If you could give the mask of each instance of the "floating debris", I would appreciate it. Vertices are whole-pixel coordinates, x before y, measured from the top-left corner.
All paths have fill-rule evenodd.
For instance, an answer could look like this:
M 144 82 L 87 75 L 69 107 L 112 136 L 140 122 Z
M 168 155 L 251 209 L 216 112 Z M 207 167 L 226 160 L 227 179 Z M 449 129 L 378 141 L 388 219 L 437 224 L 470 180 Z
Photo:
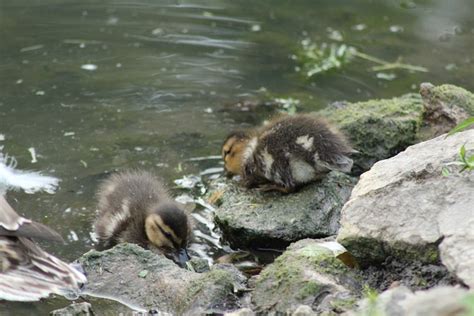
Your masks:
M 366 29 L 368 27 L 364 24 L 359 24 L 352 26 L 352 29 L 358 31 L 362 31 Z
M 195 161 L 212 160 L 219 160 L 223 158 L 219 155 L 210 155 L 212 156 L 195 157 L 190 158 L 185 161 Z
M 45 91 L 39 90 L 40 91 L 36 91 L 35 94 L 38 95 L 42 96 L 45 95 Z
M 330 27 L 328 27 L 327 30 L 328 34 L 328 38 L 332 40 L 342 42 L 343 40 L 343 36 L 341 32 L 337 30 L 333 29 Z
M 209 168 L 201 172 L 200 171 L 200 176 L 208 175 L 212 174 L 221 173 L 225 170 L 224 169 L 223 167 L 211 167 L 213 168 Z
M 45 46 L 41 44 L 37 45 L 35 45 L 27 47 L 22 48 L 21 47 L 20 52 L 24 53 L 23 52 L 33 51 L 36 50 L 41 49 Z
M 0 141 L 4 141 L 5 139 L 5 135 L 4 134 L 0 134 Z
M 30 152 L 32 158 L 31 163 L 36 163 L 37 161 L 35 148 L 34 147 L 29 147 L 31 148 L 28 148 L 29 153 Z
M 259 24 L 255 24 L 251 26 L 251 31 L 253 32 L 257 32 L 261 31 L 261 25 Z
M 389 81 L 394 80 L 397 76 L 393 73 L 386 73 L 380 72 L 376 74 L 376 77 L 379 79 L 381 79 Z
M 81 69 L 90 71 L 94 71 L 97 70 L 98 66 L 94 64 L 83 64 L 82 66 L 81 64 Z
M 177 188 L 191 189 L 195 188 L 197 186 L 202 184 L 202 180 L 201 177 L 194 175 L 187 175 L 189 176 L 184 176 L 180 179 L 178 179 L 174 180 L 174 183 L 179 187 Z
M 66 132 L 62 135 L 66 137 L 73 136 L 75 135 L 75 132 L 71 132 L 73 131 L 69 132 Z
M 309 78 L 327 72 L 331 70 L 338 69 L 352 61 L 356 57 L 378 64 L 380 66 L 374 66 L 369 70 L 378 72 L 396 69 L 401 69 L 411 71 L 428 72 L 427 68 L 420 66 L 402 63 L 400 58 L 393 62 L 388 62 L 373 56 L 360 52 L 356 48 L 343 44 L 339 45 L 335 43 L 327 44 L 328 43 L 317 44 L 308 39 L 304 39 L 302 42 L 302 50 L 298 56 L 297 56 L 302 65 L 303 73 Z
M 395 33 L 400 33 L 404 31 L 404 28 L 401 26 L 397 25 L 393 25 L 389 27 L 390 32 Z
M 68 240 L 71 241 L 78 241 L 79 239 L 77 233 L 75 231 L 71 230 L 68 236 Z
M 338 45 L 334 43 L 330 44 L 324 43 L 318 45 L 308 39 L 302 41 L 303 49 L 301 57 L 304 64 L 303 67 L 307 77 L 312 77 L 318 74 L 328 72 L 329 70 L 341 68 L 344 65 L 349 63 L 355 56 L 356 48 L 344 44 Z

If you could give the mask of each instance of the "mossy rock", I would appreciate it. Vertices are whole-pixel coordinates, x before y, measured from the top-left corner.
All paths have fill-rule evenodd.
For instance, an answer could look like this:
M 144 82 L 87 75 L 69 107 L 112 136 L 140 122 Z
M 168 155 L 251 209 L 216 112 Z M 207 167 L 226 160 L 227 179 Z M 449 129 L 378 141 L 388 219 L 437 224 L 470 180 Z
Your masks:
M 264 269 L 257 279 L 252 296 L 252 302 L 256 308 L 257 312 L 264 314 L 273 313 L 291 314 L 301 305 L 310 306 L 314 312 L 340 312 L 350 309 L 353 305 L 361 290 L 360 280 L 353 271 L 336 258 L 333 252 L 316 240 L 306 239 L 292 244 L 286 251 L 271 264 Z
M 407 94 L 400 97 L 389 99 L 371 100 L 363 102 L 349 103 L 342 107 L 337 108 L 329 107 L 317 113 L 325 117 L 343 131 L 349 139 L 352 145 L 359 153 L 354 156 L 355 163 L 353 169 L 356 173 L 360 173 L 369 169 L 376 161 L 393 156 L 416 142 L 418 130 L 422 123 L 424 109 L 420 95 L 416 94 Z
M 91 250 L 79 259 L 87 274 L 88 280 L 86 287 L 87 292 L 100 296 L 114 298 L 131 305 L 146 310 L 156 310 L 173 314 L 189 314 L 213 312 L 223 313 L 225 311 L 240 308 L 239 299 L 236 295 L 237 290 L 244 286 L 245 279 L 236 268 L 219 265 L 214 267 L 207 273 L 197 273 L 182 269 L 161 254 L 156 254 L 133 244 L 121 244 L 109 250 L 101 252 Z
M 357 179 L 338 172 L 332 172 L 321 181 L 305 186 L 296 193 L 284 195 L 280 193 L 268 192 L 262 192 L 253 189 L 249 190 L 242 187 L 237 183 L 218 179 L 212 186 L 214 191 L 222 190 L 221 205 L 215 212 L 215 222 L 222 232 L 223 238 L 236 248 L 252 248 L 267 247 L 284 248 L 292 242 L 305 238 L 315 238 L 324 237 L 336 234 L 339 227 L 340 210 L 349 197 L 352 189 Z
M 423 125 L 420 132 L 419 139 L 421 141 L 436 137 L 449 131 L 461 122 L 471 116 L 474 116 L 474 94 L 460 87 L 447 84 L 436 86 L 429 83 L 422 83 L 419 90 L 423 100 L 424 112 L 425 110 Z

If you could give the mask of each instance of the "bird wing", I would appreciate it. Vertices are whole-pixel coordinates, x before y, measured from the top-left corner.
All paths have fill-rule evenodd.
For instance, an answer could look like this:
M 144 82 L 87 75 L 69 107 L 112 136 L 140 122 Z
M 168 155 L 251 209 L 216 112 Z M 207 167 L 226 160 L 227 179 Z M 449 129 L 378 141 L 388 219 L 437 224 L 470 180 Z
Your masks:
M 49 254 L 44 251 L 30 240 L 25 238 L 5 237 L 0 237 L 0 300 L 23 301 L 35 301 L 48 296 L 53 293 L 65 296 L 71 299 L 76 298 L 80 292 L 80 288 L 86 281 L 86 277 L 81 273 L 66 263 Z
M 18 215 L 9 204 L 3 196 L 0 196 L 0 236 L 10 236 L 25 237 L 63 242 L 64 241 L 58 233 L 44 225 L 24 218 Z

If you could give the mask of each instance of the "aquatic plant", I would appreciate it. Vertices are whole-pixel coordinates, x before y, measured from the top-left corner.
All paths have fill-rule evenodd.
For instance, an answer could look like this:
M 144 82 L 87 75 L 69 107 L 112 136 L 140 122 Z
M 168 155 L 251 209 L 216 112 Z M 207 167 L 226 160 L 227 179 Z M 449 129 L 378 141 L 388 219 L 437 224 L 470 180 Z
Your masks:
M 366 54 L 349 45 L 332 43 L 329 44 L 324 42 L 320 44 L 314 42 L 309 39 L 304 39 L 302 42 L 302 48 L 297 58 L 301 62 L 303 72 L 307 78 L 311 78 L 317 75 L 327 72 L 331 70 L 338 69 L 347 64 L 348 64 L 357 57 L 377 64 L 369 69 L 376 72 L 398 69 L 401 69 L 411 71 L 428 72 L 427 68 L 420 66 L 403 63 L 400 57 L 395 62 L 388 62 L 379 58 Z

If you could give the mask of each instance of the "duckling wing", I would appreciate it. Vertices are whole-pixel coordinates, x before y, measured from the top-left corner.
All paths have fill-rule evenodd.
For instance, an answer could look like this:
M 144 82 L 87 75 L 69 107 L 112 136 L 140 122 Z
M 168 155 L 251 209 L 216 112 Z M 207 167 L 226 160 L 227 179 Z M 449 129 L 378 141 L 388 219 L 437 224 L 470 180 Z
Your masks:
M 86 277 L 81 273 L 70 266 L 66 263 L 53 256 L 48 254 L 27 238 L 6 237 L 0 237 L 0 300 L 21 301 L 35 301 L 48 296 L 53 293 L 65 296 L 71 299 L 78 297 L 80 286 L 86 282 Z
M 0 196 L 0 236 L 11 236 L 35 238 L 56 241 L 63 241 L 62 237 L 58 233 L 44 225 L 24 218 L 18 215 L 9 204 L 3 196 Z

